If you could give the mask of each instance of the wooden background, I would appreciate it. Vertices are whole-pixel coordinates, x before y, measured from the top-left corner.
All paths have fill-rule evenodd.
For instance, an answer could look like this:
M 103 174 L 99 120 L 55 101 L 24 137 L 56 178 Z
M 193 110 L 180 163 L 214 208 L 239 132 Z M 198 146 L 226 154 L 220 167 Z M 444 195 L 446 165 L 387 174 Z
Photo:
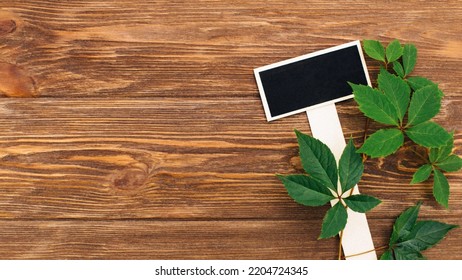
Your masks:
M 441 112 L 435 120 L 456 133 L 456 153 L 461 154 L 462 56 L 462 3 L 458 1 L 437 2 L 419 1 L 324 1 L 226 1 L 208 0 L 114 1 L 2 0 L 0 4 L 0 172 L 0 259 L 335 259 L 338 238 L 318 241 L 322 218 L 328 207 L 315 208 L 303 207 L 292 201 L 274 174 L 301 173 L 294 128 L 311 133 L 304 113 L 267 124 L 252 72 L 253 68 L 354 40 L 369 38 L 388 42 L 394 38 L 416 44 L 420 54 L 415 73 L 437 81 L 446 94 Z M 368 160 L 360 188 L 362 192 L 380 197 L 384 202 L 368 215 L 375 246 L 387 244 L 393 221 L 400 212 L 420 200 L 425 201 L 420 217 L 462 225 L 462 178 L 460 173 L 448 174 L 451 187 L 450 210 L 443 209 L 434 202 L 430 182 L 411 186 L 409 182 L 420 161 L 407 149 L 401 149 L 397 154 L 386 159 Z M 353 136 L 358 147 L 362 142 L 365 120 L 352 100 L 337 105 L 345 136 Z M 429 259 L 462 259 L 462 230 L 456 229 L 440 245 L 424 252 Z M 372 78 L 377 74 L 377 64 L 367 59 Z M 369 132 L 379 127 L 373 124 Z

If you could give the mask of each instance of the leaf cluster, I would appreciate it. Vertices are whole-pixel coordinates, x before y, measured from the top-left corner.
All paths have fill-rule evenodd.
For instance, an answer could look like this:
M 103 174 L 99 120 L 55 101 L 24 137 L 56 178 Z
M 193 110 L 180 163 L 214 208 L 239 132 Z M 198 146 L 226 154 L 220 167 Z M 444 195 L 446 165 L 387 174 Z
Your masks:
M 433 194 L 437 202 L 447 208 L 448 208 L 448 202 L 450 190 L 448 181 L 443 172 L 454 172 L 460 170 L 462 167 L 462 159 L 458 156 L 452 153 L 454 145 L 453 134 L 451 134 L 451 138 L 443 147 L 430 149 L 428 153 L 428 162 L 417 169 L 412 178 L 411 184 L 416 184 L 425 181 L 433 174 Z
M 407 44 L 402 47 L 398 40 L 394 40 L 385 48 L 380 42 L 366 39 L 363 43 L 365 52 L 371 57 L 385 64 L 381 69 L 377 81 L 377 88 L 350 83 L 353 90 L 354 97 L 358 104 L 361 111 L 368 117 L 380 123 L 394 127 L 380 130 L 370 136 L 359 151 L 373 157 L 385 157 L 395 152 L 404 144 L 404 135 L 408 136 L 414 142 L 427 148 L 437 148 L 443 146 L 451 136 L 447 131 L 435 122 L 430 121 L 440 110 L 443 94 L 436 84 L 422 77 L 408 77 L 414 68 L 418 52 L 413 44 Z M 393 65 L 394 74 L 387 71 L 389 65 Z
M 364 213 L 372 209 L 382 201 L 374 197 L 361 194 L 351 195 L 354 187 L 359 181 L 363 173 L 364 167 L 361 156 L 357 152 L 352 140 L 349 141 L 342 154 L 337 169 L 337 163 L 330 149 L 322 142 L 310 136 L 295 130 L 299 146 L 300 156 L 303 168 L 307 174 L 287 175 L 278 175 L 278 177 L 283 183 L 288 192 L 289 196 L 299 203 L 306 206 L 321 206 L 331 201 L 335 201 L 335 205 L 327 211 L 323 220 L 321 232 L 319 238 L 329 238 L 334 236 L 344 229 L 348 217 L 347 208 L 357 212 Z
M 409 77 L 417 61 L 417 48 L 412 44 L 401 45 L 398 40 L 394 40 L 385 48 L 380 42 L 373 40 L 363 40 L 363 46 L 366 54 L 372 58 L 383 63 L 378 76 L 376 88 L 350 83 L 356 101 L 364 114 L 375 121 L 387 126 L 370 135 L 358 151 L 373 158 L 380 157 L 385 157 L 394 153 L 403 145 L 406 136 L 418 145 L 427 148 L 429 157 L 428 163 L 419 168 L 415 174 L 412 183 L 419 183 L 429 178 L 433 172 L 434 184 L 433 191 L 435 199 L 443 206 L 448 207 L 449 193 L 449 185 L 447 179 L 441 171 L 458 171 L 462 166 L 462 160 L 452 152 L 454 136 L 431 119 L 439 113 L 444 95 L 437 84 L 423 77 Z M 389 71 L 390 66 L 394 72 Z
M 382 202 L 374 197 L 360 194 L 352 196 L 354 187 L 359 181 L 364 170 L 364 165 L 359 153 L 363 153 L 372 157 L 384 157 L 394 153 L 403 145 L 405 136 L 427 151 L 427 163 L 418 168 L 413 177 L 411 184 L 423 182 L 433 174 L 434 181 L 433 192 L 435 199 L 443 206 L 448 207 L 449 191 L 449 184 L 443 172 L 453 172 L 462 169 L 462 159 L 453 153 L 454 143 L 454 132 L 450 133 L 431 120 L 440 111 L 443 94 L 438 85 L 423 77 L 408 77 L 416 65 L 417 51 L 414 45 L 408 44 L 402 46 L 398 40 L 391 41 L 386 48 L 379 42 L 372 40 L 364 40 L 363 45 L 366 54 L 384 64 L 378 76 L 376 88 L 350 83 L 360 110 L 368 117 L 386 126 L 369 136 L 360 149 L 356 150 L 351 139 L 345 148 L 337 165 L 334 156 L 328 147 L 319 140 L 295 130 L 297 137 L 302 165 L 307 174 L 287 175 L 278 175 L 291 197 L 298 203 L 308 206 L 321 206 L 331 202 L 334 206 L 328 210 L 324 217 L 319 238 L 333 237 L 343 230 L 347 222 L 349 208 L 353 211 L 364 213 L 375 207 Z M 425 259 L 421 252 L 433 246 L 442 240 L 448 232 L 459 226 L 433 221 L 417 221 L 421 203 L 404 211 L 395 221 L 387 250 L 381 256 L 381 260 L 390 260 Z M 389 71 L 390 66 L 394 72 Z
M 425 259 L 421 252 L 435 245 L 443 239 L 449 231 L 459 226 L 429 220 L 423 221 L 417 221 L 418 214 L 420 209 L 421 203 L 418 204 L 409 208 L 402 213 L 395 221 L 389 243 L 389 247 L 383 254 L 380 259 L 383 260 L 408 260 Z

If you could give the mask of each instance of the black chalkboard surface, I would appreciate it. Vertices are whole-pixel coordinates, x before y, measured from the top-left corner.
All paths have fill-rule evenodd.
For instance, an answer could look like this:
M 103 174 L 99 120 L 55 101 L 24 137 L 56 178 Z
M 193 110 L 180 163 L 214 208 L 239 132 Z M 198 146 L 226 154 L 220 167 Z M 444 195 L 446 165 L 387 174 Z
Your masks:
M 359 40 L 346 44 L 258 68 L 254 70 L 256 78 L 268 121 L 280 118 L 307 110 L 314 106 L 341 101 L 352 97 L 352 91 L 347 82 L 359 84 L 370 84 Z

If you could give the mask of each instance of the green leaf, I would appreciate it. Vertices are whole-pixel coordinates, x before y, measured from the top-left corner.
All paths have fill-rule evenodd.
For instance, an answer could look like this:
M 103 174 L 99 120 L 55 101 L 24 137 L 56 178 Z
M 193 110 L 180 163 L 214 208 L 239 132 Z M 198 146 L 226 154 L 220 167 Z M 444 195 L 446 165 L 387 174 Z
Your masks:
M 441 106 L 441 98 L 437 95 L 438 89 L 436 85 L 431 85 L 419 89 L 415 91 L 412 97 L 409 107 L 408 115 L 408 119 L 407 126 L 416 125 L 422 123 L 429 120 L 435 116 L 440 110 Z
M 394 254 L 396 258 L 396 260 L 422 260 L 426 258 L 419 252 L 407 247 L 403 246 L 404 247 L 396 247 L 394 250 Z
M 384 47 L 379 41 L 373 40 L 363 40 L 363 46 L 364 50 L 368 56 L 376 60 L 380 61 L 385 62 L 385 51 Z
M 456 225 L 447 224 L 439 222 L 433 221 L 418 221 L 415 225 L 405 241 L 401 242 L 399 247 L 406 247 L 411 249 L 415 251 L 422 251 L 432 247 L 443 239 L 449 231 L 457 227 Z
M 358 104 L 361 111 L 368 117 L 378 122 L 385 124 L 394 125 L 398 126 L 398 115 L 393 105 L 385 95 L 381 92 L 368 86 L 349 83 L 353 90 L 354 98 Z
M 364 171 L 364 167 L 361 156 L 357 152 L 356 154 L 356 149 L 353 143 L 352 139 L 350 139 L 341 156 L 339 162 L 339 176 L 341 188 L 343 193 L 349 190 L 355 186 L 359 181 Z
M 427 86 L 432 85 L 438 86 L 437 84 L 433 82 L 426 78 L 418 76 L 414 76 L 416 77 L 409 77 L 408 76 L 407 81 L 411 88 L 415 91 Z M 441 98 L 445 95 L 443 93 L 439 88 L 437 93 L 440 98 Z
M 343 199 L 348 207 L 352 209 L 353 211 L 361 213 L 365 213 L 369 211 L 381 203 L 382 202 L 378 199 L 374 197 L 366 195 L 360 194 L 356 195 L 354 195 L 347 197 Z
M 390 100 L 393 105 L 397 113 L 398 119 L 402 122 L 404 116 L 407 110 L 410 100 L 410 88 L 404 80 L 394 75 L 389 73 L 385 70 L 382 70 L 378 76 L 378 85 L 379 89 L 383 91 L 384 95 Z
M 391 42 L 388 45 L 386 49 L 386 56 L 388 63 L 394 62 L 395 61 L 401 57 L 403 53 L 403 48 L 398 40 L 397 41 L 396 39 Z
M 389 249 L 383 254 L 381 259 L 411 260 L 424 259 L 426 258 L 420 252 L 433 246 L 442 240 L 450 230 L 458 226 L 432 221 L 422 221 L 416 222 L 421 203 L 407 209 L 399 216 L 395 222 L 389 244 Z
M 399 77 L 404 78 L 405 74 L 404 73 L 404 69 L 400 62 L 398 61 L 394 61 L 393 64 L 393 69 Z
M 417 57 L 417 50 L 414 44 L 405 44 L 404 46 L 403 53 L 402 57 L 405 76 L 409 75 L 413 70 L 414 69 Z
M 346 210 L 342 203 L 338 202 L 338 203 L 328 210 L 323 220 L 321 234 L 319 239 L 328 238 L 332 237 L 336 235 L 342 230 L 343 230 L 346 224 L 348 215 Z
M 422 166 L 414 173 L 413 178 L 411 182 L 411 184 L 416 184 L 424 181 L 428 179 L 431 174 L 432 170 L 432 166 L 430 164 L 426 164 Z
M 380 260 L 394 260 L 393 251 L 390 249 L 388 249 L 388 250 L 384 252 L 380 258 Z
M 365 142 L 362 146 L 358 151 L 359 153 L 363 153 L 374 158 L 387 156 L 397 151 L 403 144 L 404 140 L 404 135 L 399 129 L 393 128 L 391 129 L 383 129 L 379 130 L 368 137 Z
M 446 144 L 450 140 L 451 136 L 446 130 L 439 125 L 433 122 L 428 121 L 417 125 L 410 128 L 406 130 L 406 133 L 409 138 L 416 143 L 425 147 L 434 148 L 440 147 Z
M 462 167 L 462 160 L 459 156 L 455 155 L 450 155 L 449 157 L 435 165 L 444 171 L 448 172 L 452 172 L 460 170 Z
M 284 176 L 278 175 L 278 177 L 283 183 L 288 192 L 289 196 L 293 198 L 296 202 L 306 206 L 321 206 L 325 204 L 334 198 L 334 197 L 329 189 L 310 177 L 303 175 L 292 175 Z
M 312 137 L 295 130 L 299 146 L 302 165 L 305 171 L 313 178 L 336 192 L 338 183 L 337 166 L 334 156 L 329 148 L 322 142 Z
M 439 148 L 431 148 L 429 152 L 429 156 L 430 162 L 434 163 L 444 161 L 452 152 L 454 145 L 454 132 L 450 132 L 451 137 L 450 138 L 445 145 Z
M 420 202 L 414 206 L 410 207 L 403 212 L 396 220 L 394 224 L 392 234 L 390 240 L 389 246 L 391 247 L 398 242 L 401 241 L 408 236 L 416 222 L 420 208 L 421 204 Z
M 436 169 L 434 171 L 434 177 L 433 194 L 437 202 L 441 205 L 447 208 L 448 208 L 449 194 L 450 190 L 449 189 L 449 185 L 447 179 L 442 172 Z

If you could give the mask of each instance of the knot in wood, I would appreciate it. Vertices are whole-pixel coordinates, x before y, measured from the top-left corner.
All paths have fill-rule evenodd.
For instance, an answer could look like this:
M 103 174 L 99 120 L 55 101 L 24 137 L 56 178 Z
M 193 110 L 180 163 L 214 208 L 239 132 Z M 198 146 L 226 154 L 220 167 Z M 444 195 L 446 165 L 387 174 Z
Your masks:
M 16 30 L 16 26 L 17 26 L 15 21 L 13 20 L 0 20 L 0 36 L 6 35 L 10 33 L 12 33 Z
M 0 92 L 9 97 L 36 97 L 38 94 L 36 89 L 36 85 L 35 81 L 26 70 L 16 65 L 0 61 Z
M 113 187 L 118 189 L 125 190 L 133 190 L 138 189 L 143 187 L 148 180 L 149 176 L 149 173 L 141 168 L 133 167 L 128 167 L 116 173 L 111 175 L 111 179 Z

